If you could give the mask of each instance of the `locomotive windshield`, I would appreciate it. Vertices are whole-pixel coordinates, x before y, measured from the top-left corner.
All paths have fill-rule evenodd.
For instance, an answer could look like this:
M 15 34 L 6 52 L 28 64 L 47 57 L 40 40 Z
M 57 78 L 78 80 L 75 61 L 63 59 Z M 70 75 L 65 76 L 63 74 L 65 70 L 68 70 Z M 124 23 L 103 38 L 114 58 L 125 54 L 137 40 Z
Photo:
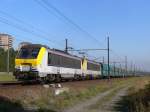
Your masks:
M 17 58 L 22 59 L 36 59 L 38 55 L 40 48 L 41 47 L 32 47 L 34 46 L 30 47 L 29 46 L 27 47 L 22 47 L 19 52 L 17 56 Z

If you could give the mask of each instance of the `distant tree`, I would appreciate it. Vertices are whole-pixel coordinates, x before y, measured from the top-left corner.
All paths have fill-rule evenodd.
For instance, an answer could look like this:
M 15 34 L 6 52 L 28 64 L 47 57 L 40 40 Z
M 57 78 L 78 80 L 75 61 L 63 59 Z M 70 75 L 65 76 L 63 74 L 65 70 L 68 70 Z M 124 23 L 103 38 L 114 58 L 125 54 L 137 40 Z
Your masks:
M 7 70 L 7 55 L 8 51 L 7 50 L 5 51 L 4 49 L 0 48 L 0 72 L 6 72 Z M 15 51 L 12 47 L 10 50 L 9 48 L 9 53 L 10 57 L 9 55 L 9 60 L 10 66 L 9 64 L 10 71 L 13 71 L 15 66 L 15 59 L 17 52 L 18 51 Z
M 10 71 L 14 71 L 15 63 L 15 58 L 17 53 L 18 52 L 13 49 L 10 49 L 9 53 L 10 55 L 10 60 L 9 58 L 10 63 L 10 67 L 9 65 L 10 68 Z
M 0 48 L 0 71 L 3 71 L 1 72 L 6 71 L 6 54 L 4 50 L 5 49 Z

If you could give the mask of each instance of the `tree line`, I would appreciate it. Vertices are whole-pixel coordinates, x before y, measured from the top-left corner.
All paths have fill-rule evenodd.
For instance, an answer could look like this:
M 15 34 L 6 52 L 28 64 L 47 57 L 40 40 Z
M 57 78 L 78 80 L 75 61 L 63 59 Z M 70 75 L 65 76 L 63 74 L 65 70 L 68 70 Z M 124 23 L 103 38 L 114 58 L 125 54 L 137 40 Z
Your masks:
M 6 72 L 7 70 L 8 55 L 8 51 L 1 48 L 0 49 L 0 72 Z M 18 51 L 16 51 L 12 48 L 10 49 L 9 50 L 9 64 L 10 62 L 9 67 L 9 71 L 13 72 L 14 71 L 15 63 L 15 59 L 17 52 Z

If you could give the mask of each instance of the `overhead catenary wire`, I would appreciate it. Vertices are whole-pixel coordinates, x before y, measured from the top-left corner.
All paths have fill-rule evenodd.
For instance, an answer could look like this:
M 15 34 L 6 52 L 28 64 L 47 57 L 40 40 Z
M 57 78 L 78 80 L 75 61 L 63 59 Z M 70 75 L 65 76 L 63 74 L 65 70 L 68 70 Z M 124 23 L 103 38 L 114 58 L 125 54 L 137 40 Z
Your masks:
M 46 36 L 53 36 L 51 37 L 56 38 L 56 36 L 54 36 L 54 35 L 47 32 L 41 29 L 36 27 L 31 24 L 24 21 L 15 17 L 15 16 L 9 14 L 1 10 L 0 9 L 0 13 L 6 16 L 7 16 L 12 19 L 18 22 L 19 23 L 21 23 L 23 25 L 29 27 L 27 28 L 32 28 L 32 29 L 45 35 Z M 58 43 L 58 42 L 51 39 L 50 40 L 52 41 L 57 44 L 63 45 L 60 43 Z M 49 38 L 44 37 L 44 38 L 49 40 Z
M 97 43 L 99 44 L 97 45 L 104 45 L 100 42 L 99 41 L 99 40 L 92 35 L 87 31 L 84 29 L 79 25 L 72 20 L 64 14 L 57 8 L 54 6 L 49 2 L 45 0 L 33 0 L 45 9 L 47 10 L 47 12 L 51 14 L 50 8 L 51 10 L 52 8 L 54 12 L 55 11 L 58 15 L 55 14 L 53 15 L 55 16 L 60 20 L 63 22 L 67 22 L 73 26 L 81 32 L 87 36 L 85 37 L 87 37 L 93 40 Z M 63 18 L 63 19 L 59 18 L 61 17 Z M 62 20 L 65 19 L 67 21 Z M 60 17 L 58 16 L 59 15 L 60 15 Z
M 11 27 L 13 23 L 13 27 L 17 27 L 18 30 L 18 27 L 26 32 L 31 34 L 34 35 L 38 36 L 38 38 L 42 38 L 42 39 L 50 41 L 52 43 L 54 43 L 62 47 L 63 45 L 62 44 L 48 38 L 47 38 L 50 34 L 36 27 L 35 27 L 32 25 L 17 18 L 5 12 L 0 10 L 0 13 L 6 16 L 19 23 L 23 25 L 20 26 L 18 25 L 11 22 L 11 23 L 10 22 L 10 21 L 5 19 L 4 17 L 2 18 L 1 16 L 1 18 L 4 24 L 4 20 L 5 22 L 6 25 L 6 20 L 8 25 L 8 21 L 10 26 L 10 24 L 11 24 Z M 24 27 L 22 26 L 25 26 L 29 28 L 30 28 L 30 30 Z M 50 36 L 54 37 L 56 36 L 52 35 Z M 35 32 L 39 32 L 37 33 Z M 40 32 L 40 35 L 39 33 Z
M 46 6 L 51 8 L 55 11 L 69 23 L 76 27 L 76 28 L 85 34 L 89 37 L 93 39 L 94 40 L 99 43 L 99 41 L 88 32 L 82 28 L 80 27 L 82 26 L 80 26 L 73 21 L 62 13 L 62 12 L 55 7 L 51 4 L 45 0 L 42 0 L 42 1 Z M 19 29 L 24 30 L 24 31 L 29 33 L 33 35 L 35 35 L 39 37 L 41 37 L 49 41 L 53 42 L 55 41 L 49 40 L 49 39 L 44 37 L 43 35 L 35 33 L 35 30 L 34 32 L 33 29 L 38 31 L 42 32 L 43 34 L 47 34 L 47 33 L 29 24 L 21 20 L 17 19 L 17 18 L 2 11 L 0 11 L 0 13 L 4 14 L 4 15 L 8 16 L 18 22 L 23 24 L 27 26 L 30 26 L 32 29 L 32 30 L 28 30 L 27 28 L 21 27 L 20 26 L 13 24 L 13 26 L 14 26 L 18 29 L 18 26 L 19 28 Z M 8 23 L 8 22 L 7 20 L 7 24 L 11 25 Z M 40 0 L 35 0 L 38 1 Z M 6 25 L 6 20 L 5 23 Z M 49 9 L 48 7 L 47 9 Z M 4 24 L 4 21 L 3 22 Z
M 36 2 L 45 9 L 48 11 L 46 12 L 50 12 L 48 13 L 53 14 L 51 13 L 52 11 L 50 9 L 54 10 L 57 14 L 54 14 L 53 12 L 54 17 L 55 16 L 60 20 L 66 23 L 66 21 L 72 25 L 80 31 L 85 34 L 86 34 L 86 36 L 92 39 L 97 43 L 101 45 L 104 45 L 98 41 L 100 40 L 98 40 L 88 32 L 81 27 L 81 26 L 77 24 L 72 20 L 64 14 L 57 8 L 49 2 L 46 0 L 33 0 Z M 110 50 L 112 51 L 114 55 L 118 57 L 122 60 L 120 56 L 113 51 L 115 50 Z M 67 21 L 62 20 L 65 19 Z M 62 17 L 63 19 L 59 18 Z M 58 16 L 59 15 L 61 16 Z
M 38 38 L 40 38 L 48 41 L 54 44 L 54 41 L 51 40 L 40 34 L 39 34 L 32 30 L 30 30 L 20 25 L 14 23 L 10 21 L 9 20 L 2 17 L 0 17 L 0 22 L 8 25 L 15 28 L 24 32 L 29 33 L 37 37 Z M 58 44 L 59 45 L 60 47 L 60 44 Z M 55 42 L 55 44 L 56 44 L 56 43 Z M 62 47 L 63 46 L 61 46 L 61 47 Z
M 17 40 L 19 42 L 26 42 L 26 41 L 31 43 L 32 43 L 31 39 L 32 41 L 32 38 L 28 38 L 29 40 L 28 41 L 26 40 L 27 38 L 28 37 L 24 37 L 24 36 L 13 33 L 7 33 L 14 37 L 14 40 Z M 21 38 L 18 38 L 19 37 Z

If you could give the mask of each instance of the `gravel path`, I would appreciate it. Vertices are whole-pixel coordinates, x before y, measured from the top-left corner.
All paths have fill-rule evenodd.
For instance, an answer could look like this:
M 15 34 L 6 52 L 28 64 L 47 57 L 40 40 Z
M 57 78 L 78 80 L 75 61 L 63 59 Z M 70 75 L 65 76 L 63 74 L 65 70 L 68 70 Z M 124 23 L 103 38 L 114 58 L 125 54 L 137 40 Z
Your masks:
M 122 89 L 117 92 L 115 96 L 114 96 L 108 101 L 101 105 L 98 109 L 99 110 L 93 111 L 96 112 L 119 112 L 114 109 L 115 106 L 116 108 L 118 101 L 120 101 L 122 96 L 125 96 L 127 91 L 129 87 L 126 87 Z M 90 110 L 89 112 L 91 112 Z
M 125 95 L 127 90 L 129 87 L 123 87 L 119 89 L 119 87 L 118 87 L 111 89 L 103 93 L 101 93 L 95 97 L 91 99 L 84 102 L 78 104 L 71 108 L 65 110 L 62 112 L 117 112 L 113 110 L 114 105 L 115 107 L 116 102 L 120 100 L 121 96 L 124 96 Z M 100 105 L 98 108 L 94 109 L 93 109 L 88 108 L 92 105 L 96 104 L 98 102 L 103 102 L 103 98 L 108 96 L 109 95 L 114 91 L 117 90 L 117 92 L 109 101 L 105 101 L 105 103 Z

